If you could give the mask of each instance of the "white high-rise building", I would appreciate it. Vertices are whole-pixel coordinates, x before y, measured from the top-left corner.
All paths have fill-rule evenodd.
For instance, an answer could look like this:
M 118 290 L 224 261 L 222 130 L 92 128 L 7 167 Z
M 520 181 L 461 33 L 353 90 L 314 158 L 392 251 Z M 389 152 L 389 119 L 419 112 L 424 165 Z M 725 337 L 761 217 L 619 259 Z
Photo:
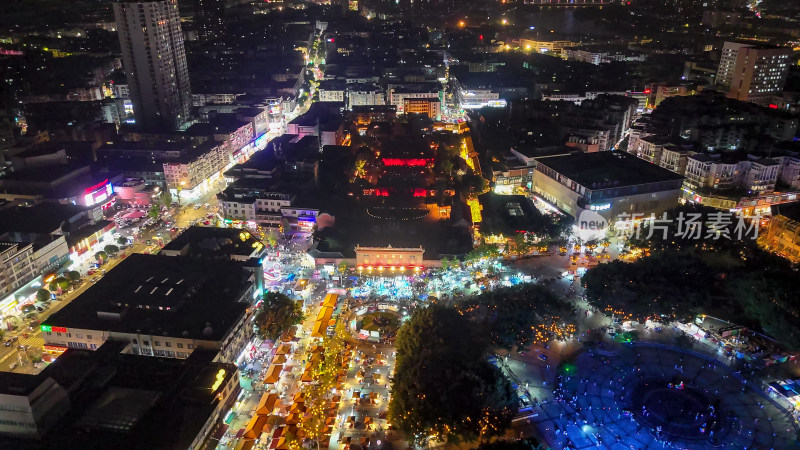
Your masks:
M 127 79 L 137 125 L 145 129 L 178 128 L 189 120 L 191 104 L 191 97 L 188 71 L 178 8 L 177 0 L 124 0 L 113 4 L 123 58 L 123 63 Z
M 788 73 L 792 49 L 779 47 L 731 42 L 725 42 L 721 56 L 715 83 L 728 90 L 728 97 L 760 104 L 766 106 L 773 96 L 778 96 L 782 94 Z

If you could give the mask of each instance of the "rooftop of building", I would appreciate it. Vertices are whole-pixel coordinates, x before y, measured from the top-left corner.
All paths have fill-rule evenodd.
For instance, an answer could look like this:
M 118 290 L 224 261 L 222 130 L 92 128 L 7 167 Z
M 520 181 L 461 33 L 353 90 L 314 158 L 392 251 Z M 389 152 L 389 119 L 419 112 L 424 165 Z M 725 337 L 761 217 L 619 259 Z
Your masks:
M 552 222 L 540 213 L 529 199 L 522 195 L 501 195 L 490 192 L 482 195 L 478 198 L 482 208 L 481 232 L 485 235 L 502 234 L 509 238 L 520 231 L 545 232 L 547 225 Z
M 220 339 L 247 309 L 248 304 L 238 302 L 247 286 L 247 277 L 239 263 L 230 261 L 137 254 L 132 254 L 71 302 L 46 320 L 46 325 L 71 328 L 157 335 L 216 341 Z
M 82 162 L 69 162 L 65 164 L 59 164 L 49 165 L 45 167 L 39 167 L 27 168 L 11 172 L 7 172 L 4 176 L 0 177 L 0 185 L 5 181 L 32 182 L 51 182 L 60 178 L 74 174 L 77 175 L 81 172 L 91 169 L 88 163 Z
M 70 448 L 109 448 L 128 450 L 144 448 L 159 450 L 189 447 L 218 405 L 220 389 L 228 385 L 232 378 L 238 376 L 235 365 L 213 362 L 215 351 L 197 349 L 186 359 L 162 358 L 120 353 L 129 343 L 110 340 L 95 351 L 69 349 L 37 375 L 0 373 L 0 390 L 26 396 L 50 377 L 70 393 L 71 412 L 60 419 L 43 440 L 37 441 L 0 438 L 0 448 L 31 449 Z
M 264 244 L 247 231 L 231 228 L 205 227 L 191 226 L 165 246 L 162 250 L 171 251 L 180 251 L 182 255 L 187 256 L 210 258 L 221 256 L 230 256 L 249 257 L 259 252 L 264 248 Z
M 537 164 L 547 167 L 589 189 L 600 189 L 630 185 L 636 185 L 654 183 L 666 181 L 681 180 L 682 176 L 628 154 L 619 152 L 597 152 L 595 153 L 581 153 L 537 158 Z
M 250 122 L 243 121 L 236 118 L 236 114 L 218 114 L 212 118 L 207 122 L 196 123 L 185 130 L 185 134 L 189 136 L 207 136 L 217 134 L 223 134 L 232 133 L 243 127 L 247 126 Z
M 314 102 L 310 108 L 304 113 L 294 119 L 288 123 L 300 126 L 312 126 L 318 123 L 323 123 L 335 118 L 341 117 L 341 111 L 344 106 L 343 102 Z
M 771 213 L 773 217 L 782 216 L 796 222 L 800 222 L 800 202 L 796 202 L 792 203 L 789 203 L 773 205 L 771 207 Z
M 0 214 L 0 234 L 7 232 L 17 232 L 37 234 L 49 234 L 60 229 L 61 225 L 65 222 L 84 212 L 86 208 L 73 205 L 50 202 L 45 202 L 28 207 L 24 206 L 18 206 L 4 209 L 2 214 Z
M 85 156 L 90 155 L 92 151 L 92 143 L 84 141 L 59 141 L 57 142 L 44 142 L 29 146 L 24 150 L 13 155 L 13 157 L 28 158 L 53 154 L 63 149 L 71 159 L 80 159 Z
M 96 150 L 98 153 L 106 151 L 140 151 L 144 152 L 161 151 L 184 151 L 192 145 L 187 142 L 179 142 L 159 141 L 155 142 L 151 141 L 118 141 L 116 142 L 104 144 Z
M 234 113 L 245 117 L 253 117 L 257 116 L 265 111 L 265 108 L 257 107 L 240 107 L 236 109 L 235 108 Z
M 437 82 L 420 82 L 418 83 L 413 83 L 393 84 L 391 87 L 394 93 L 400 94 L 405 93 L 437 93 L 442 90 L 441 83 Z

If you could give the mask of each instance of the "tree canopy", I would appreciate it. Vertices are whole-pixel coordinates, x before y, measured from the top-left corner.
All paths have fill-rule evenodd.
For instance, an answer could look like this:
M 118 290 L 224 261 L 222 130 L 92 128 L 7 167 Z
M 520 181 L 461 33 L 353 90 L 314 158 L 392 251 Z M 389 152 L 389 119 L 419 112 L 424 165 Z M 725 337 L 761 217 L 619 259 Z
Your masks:
M 524 439 L 512 441 L 506 440 L 498 440 L 491 442 L 481 443 L 476 450 L 534 450 L 542 448 L 535 439 L 529 438 L 528 439 Z
M 653 251 L 651 255 L 632 262 L 616 261 L 590 269 L 583 278 L 588 301 L 597 307 L 638 321 L 662 315 L 669 319 L 688 319 L 693 315 L 703 313 L 717 316 L 765 332 L 792 350 L 800 348 L 800 301 L 796 286 L 796 272 L 787 261 L 759 249 L 751 242 L 741 242 L 721 247 L 691 245 L 683 249 L 671 245 Z
M 296 302 L 285 295 L 280 293 L 270 292 L 265 295 L 260 310 L 257 314 L 255 321 L 260 336 L 265 339 L 276 340 L 285 330 L 294 325 L 301 323 L 303 319 L 302 307 L 299 302 Z
M 68 271 L 66 274 L 67 279 L 71 282 L 75 282 L 80 280 L 81 277 L 80 272 L 73 270 L 72 271 Z
M 534 343 L 548 341 L 555 337 L 563 337 L 574 332 L 575 327 L 571 320 L 572 306 L 542 286 L 530 284 L 519 285 L 486 291 L 477 296 L 469 298 L 459 304 L 458 308 L 471 318 L 484 326 L 490 338 L 492 346 L 510 350 L 515 347 L 522 350 Z
M 49 283 L 48 287 L 51 292 L 56 292 L 61 291 L 69 287 L 69 279 L 62 277 L 58 277 Z
M 516 394 L 499 370 L 484 359 L 486 345 L 467 318 L 453 308 L 437 305 L 415 311 L 412 317 L 399 331 L 396 342 L 396 363 L 389 414 L 391 418 L 413 443 L 422 443 L 431 435 L 441 440 L 476 439 L 504 432 L 509 423 L 517 402 Z
M 49 290 L 42 288 L 36 291 L 36 298 L 38 302 L 43 303 L 49 301 L 51 297 L 51 294 Z
M 714 282 L 714 273 L 699 257 L 689 254 L 673 252 L 660 252 L 631 263 L 618 261 L 602 264 L 588 271 L 583 279 L 587 298 L 592 305 L 603 310 L 621 313 L 627 318 L 643 321 L 649 318 L 665 316 L 671 319 L 677 318 L 682 320 L 702 311 L 709 306 Z

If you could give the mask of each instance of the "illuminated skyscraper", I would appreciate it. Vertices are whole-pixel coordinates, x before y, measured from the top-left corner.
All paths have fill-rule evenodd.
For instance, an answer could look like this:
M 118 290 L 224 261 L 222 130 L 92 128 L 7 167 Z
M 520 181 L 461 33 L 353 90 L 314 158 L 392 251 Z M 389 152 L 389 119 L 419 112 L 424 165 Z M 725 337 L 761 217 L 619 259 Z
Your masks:
M 114 9 L 123 58 L 123 64 L 127 77 L 137 125 L 145 129 L 177 129 L 189 120 L 191 103 L 190 85 L 183 38 L 179 18 L 177 0 L 125 0 L 114 4 Z

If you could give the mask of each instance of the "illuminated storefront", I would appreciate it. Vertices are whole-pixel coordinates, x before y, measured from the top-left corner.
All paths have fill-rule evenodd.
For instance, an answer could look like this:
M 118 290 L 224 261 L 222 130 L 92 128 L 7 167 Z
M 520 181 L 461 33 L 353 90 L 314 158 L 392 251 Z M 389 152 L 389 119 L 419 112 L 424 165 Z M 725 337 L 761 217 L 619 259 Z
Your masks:
M 86 188 L 80 201 L 80 204 L 84 206 L 89 206 L 100 205 L 104 211 L 115 203 L 115 197 L 113 191 L 113 187 L 107 178 L 105 180 L 93 186 Z

